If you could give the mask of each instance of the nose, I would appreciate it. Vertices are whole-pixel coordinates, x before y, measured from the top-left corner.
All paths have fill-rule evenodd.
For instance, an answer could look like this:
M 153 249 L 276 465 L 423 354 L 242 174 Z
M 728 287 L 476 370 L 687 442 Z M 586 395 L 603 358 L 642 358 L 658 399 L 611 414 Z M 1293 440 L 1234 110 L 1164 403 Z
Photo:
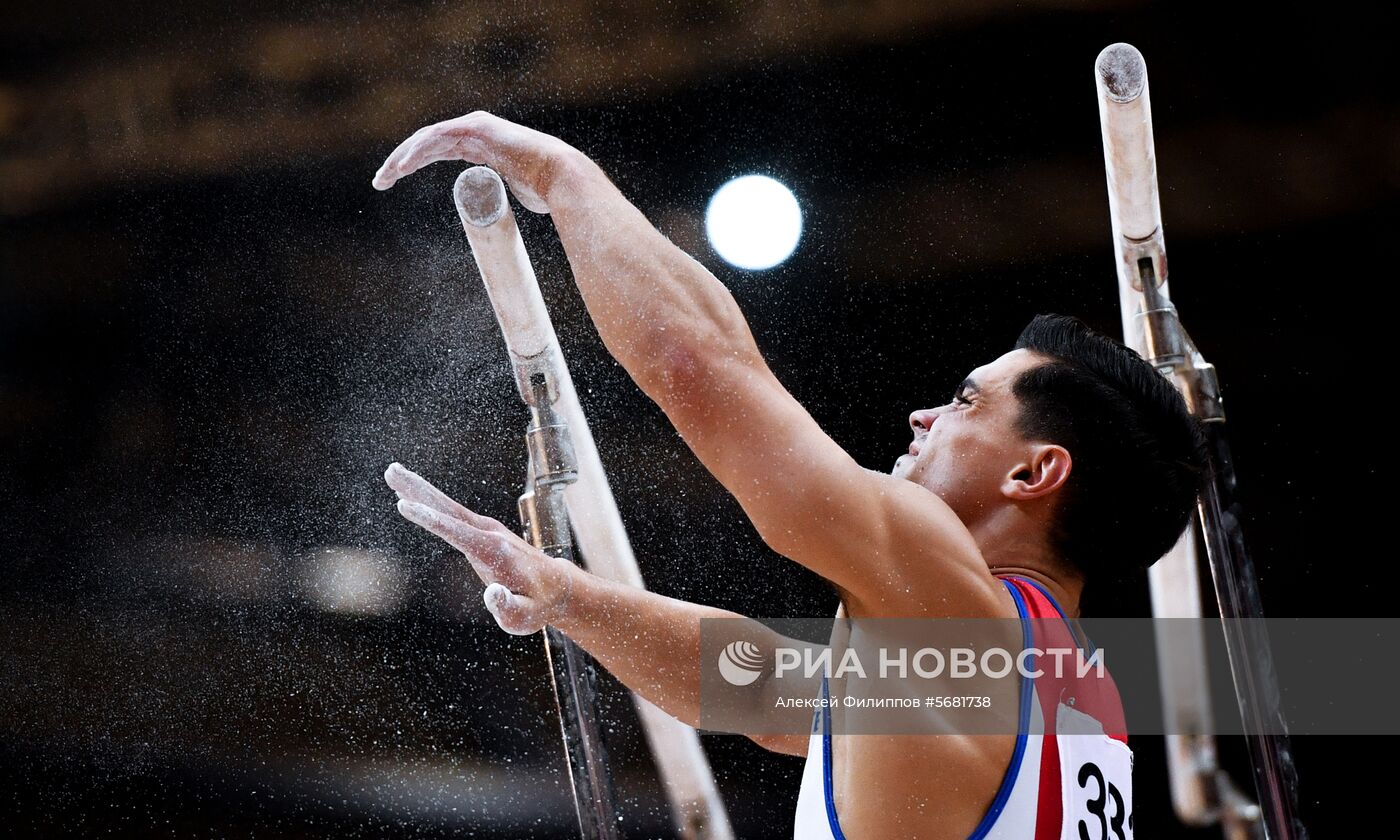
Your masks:
M 932 425 L 938 415 L 936 409 L 922 409 L 912 412 L 909 418 L 910 425 L 915 432 L 926 432 Z

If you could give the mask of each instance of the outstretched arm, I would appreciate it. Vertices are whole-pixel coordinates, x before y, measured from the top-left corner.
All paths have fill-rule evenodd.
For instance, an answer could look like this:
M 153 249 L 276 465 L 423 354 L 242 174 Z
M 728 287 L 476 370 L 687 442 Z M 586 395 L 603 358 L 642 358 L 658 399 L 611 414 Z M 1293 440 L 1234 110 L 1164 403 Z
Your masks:
M 932 493 L 891 476 L 863 469 L 829 437 L 775 377 L 760 355 L 746 322 L 728 290 L 711 273 L 659 233 L 587 157 L 559 139 L 480 111 L 424 128 L 397 147 L 374 178 L 379 190 L 437 160 L 465 160 L 494 167 L 526 207 L 552 216 L 586 306 L 606 347 L 647 395 L 656 402 L 707 469 L 736 497 L 764 540 L 777 551 L 836 584 L 851 615 L 997 615 L 1005 611 L 1004 597 L 959 518 Z
M 502 628 L 514 634 L 532 634 L 551 623 L 583 647 L 624 684 L 679 720 L 696 727 L 700 719 L 701 628 L 703 619 L 730 619 L 724 630 L 768 652 L 783 643 L 783 637 L 760 623 L 731 612 L 675 599 L 592 575 L 567 560 L 551 557 L 534 548 L 497 520 L 474 513 L 397 463 L 386 471 L 386 480 L 399 496 L 400 514 L 461 550 L 488 587 L 484 597 L 487 607 Z M 750 734 L 751 739 L 774 751 L 805 755 L 808 740 L 803 736 Z M 772 708 L 766 683 L 747 694 L 764 708 Z
M 645 390 L 676 361 L 677 352 L 687 348 L 721 347 L 744 356 L 757 356 L 757 350 L 741 312 L 724 286 L 687 254 L 674 246 L 622 195 L 596 164 L 564 141 L 484 112 L 475 113 L 426 127 L 416 132 L 391 153 L 372 181 L 376 189 L 387 189 L 400 179 L 437 160 L 463 160 L 489 165 L 501 175 L 517 198 L 532 211 L 551 214 L 585 304 L 608 350 Z

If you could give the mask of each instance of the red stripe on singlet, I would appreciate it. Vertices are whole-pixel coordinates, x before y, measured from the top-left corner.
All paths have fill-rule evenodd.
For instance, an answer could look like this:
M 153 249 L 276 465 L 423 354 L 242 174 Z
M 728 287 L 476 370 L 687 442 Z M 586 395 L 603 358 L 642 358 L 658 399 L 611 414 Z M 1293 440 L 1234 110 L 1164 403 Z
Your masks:
M 1060 694 L 1067 688 L 1072 688 L 1076 709 L 1097 719 L 1111 737 L 1127 743 L 1125 718 L 1117 689 L 1110 675 L 1074 680 L 1072 670 L 1065 679 L 1056 680 L 1052 671 L 1037 679 L 1037 691 L 1046 728 L 1042 746 L 1035 840 L 1058 840 L 1061 836 L 1063 815 L 1060 758 L 1054 729 Z M 1079 647 L 1057 606 L 1037 586 L 1022 577 L 1005 575 L 1025 598 L 1029 619 L 1049 619 L 1034 623 L 1034 642 L 1037 647 Z

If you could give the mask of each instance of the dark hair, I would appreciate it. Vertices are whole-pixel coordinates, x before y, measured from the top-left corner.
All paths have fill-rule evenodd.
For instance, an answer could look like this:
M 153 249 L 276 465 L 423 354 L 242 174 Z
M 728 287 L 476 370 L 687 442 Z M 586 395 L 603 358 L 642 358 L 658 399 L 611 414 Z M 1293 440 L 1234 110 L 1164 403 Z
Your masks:
M 1022 372 L 1012 385 L 1020 406 L 1016 427 L 1026 439 L 1050 442 L 1066 447 L 1071 457 L 1071 473 L 1059 492 L 1056 525 L 1051 535 L 1052 548 L 1090 578 L 1102 572 L 1113 578 L 1149 567 L 1172 547 L 1188 523 L 1208 469 L 1206 444 L 1199 421 L 1189 413 L 1183 398 L 1167 378 L 1133 350 L 1073 317 L 1046 313 L 1033 318 L 1014 345 L 1052 357 L 1051 361 Z

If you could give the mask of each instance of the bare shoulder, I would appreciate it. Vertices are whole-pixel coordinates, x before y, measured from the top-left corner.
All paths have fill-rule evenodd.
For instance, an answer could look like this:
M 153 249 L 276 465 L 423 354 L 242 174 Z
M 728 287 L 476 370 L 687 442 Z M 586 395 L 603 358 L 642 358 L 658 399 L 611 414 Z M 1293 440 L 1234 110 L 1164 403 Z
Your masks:
M 879 519 L 879 527 L 871 530 L 879 536 L 869 547 L 871 578 L 882 580 L 882 585 L 868 587 L 850 597 L 852 617 L 919 616 L 942 616 L 1016 618 L 1017 610 L 1004 585 L 992 574 L 974 538 L 957 514 L 932 491 L 907 480 L 866 469 L 867 491 L 872 495 L 871 514 Z
M 833 792 L 843 832 L 849 837 L 876 838 L 966 838 L 972 834 L 995 799 L 1014 755 L 1016 735 L 850 736 L 834 741 L 835 766 L 840 772 L 843 751 L 846 771 L 834 774 L 840 780 Z

